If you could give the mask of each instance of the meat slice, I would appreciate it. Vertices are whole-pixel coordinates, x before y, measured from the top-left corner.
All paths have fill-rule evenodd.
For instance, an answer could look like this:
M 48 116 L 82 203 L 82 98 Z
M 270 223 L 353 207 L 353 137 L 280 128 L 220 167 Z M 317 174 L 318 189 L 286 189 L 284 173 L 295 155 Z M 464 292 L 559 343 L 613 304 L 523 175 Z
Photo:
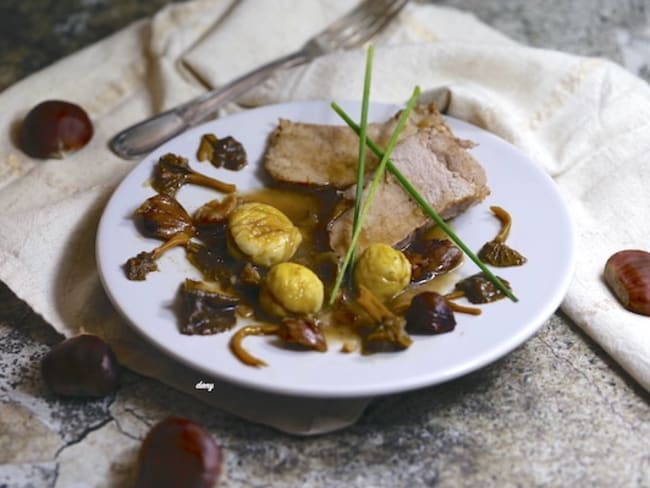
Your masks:
M 358 136 L 347 126 L 320 125 L 294 122 L 281 118 L 271 136 L 264 162 L 265 168 L 276 181 L 315 186 L 332 186 L 336 188 L 345 188 L 355 183 L 358 158 Z M 437 132 L 451 134 L 434 104 L 416 106 L 409 119 L 407 126 L 401 135 L 401 140 L 424 128 L 434 128 Z M 368 124 L 368 136 L 381 147 L 384 147 L 393 131 L 399 117 L 399 113 L 384 123 Z M 373 171 L 379 160 L 368 150 L 367 171 Z
M 456 139 L 449 130 L 443 130 L 439 127 L 430 126 L 409 135 L 396 146 L 390 159 L 393 163 L 443 219 L 451 219 L 485 198 L 490 192 L 483 169 L 467 150 L 473 143 Z M 391 245 L 396 245 L 408 238 L 415 230 L 432 223 L 417 204 L 392 175 L 388 174 L 379 187 L 367 214 L 358 244 L 361 250 L 373 242 L 382 242 Z M 349 246 L 353 210 L 347 210 L 330 224 L 330 246 L 339 255 L 344 254 Z

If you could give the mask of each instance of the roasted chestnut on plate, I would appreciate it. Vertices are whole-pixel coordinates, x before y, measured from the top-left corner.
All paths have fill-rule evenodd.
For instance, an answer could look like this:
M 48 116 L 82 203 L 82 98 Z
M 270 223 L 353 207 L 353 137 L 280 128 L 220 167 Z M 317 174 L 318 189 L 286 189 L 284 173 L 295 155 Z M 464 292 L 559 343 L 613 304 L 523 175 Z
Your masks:
M 426 291 L 415 296 L 409 308 L 406 313 L 406 329 L 409 333 L 422 334 L 437 334 L 452 331 L 456 325 L 456 321 L 452 310 L 443 296 L 435 292 Z

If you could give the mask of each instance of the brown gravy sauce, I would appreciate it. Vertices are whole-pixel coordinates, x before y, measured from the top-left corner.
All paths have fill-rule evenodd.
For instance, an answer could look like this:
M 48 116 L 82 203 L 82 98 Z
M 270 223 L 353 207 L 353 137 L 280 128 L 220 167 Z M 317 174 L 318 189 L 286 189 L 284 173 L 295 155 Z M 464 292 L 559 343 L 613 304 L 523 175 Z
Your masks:
M 336 273 L 336 265 L 328 243 L 327 225 L 339 201 L 338 193 L 332 189 L 316 189 L 279 186 L 259 189 L 242 195 L 244 201 L 264 203 L 278 208 L 301 230 L 303 241 L 292 261 L 300 262 L 316 272 L 324 283 L 326 301 L 329 296 Z M 411 285 L 386 305 L 397 314 L 403 314 L 414 296 L 424 291 L 434 291 L 443 295 L 451 290 L 458 278 L 455 271 L 451 271 L 420 285 Z M 347 347 L 359 349 L 360 345 L 359 337 L 352 328 L 341 324 L 332 325 L 330 315 L 332 311 L 324 309 L 320 317 L 324 333 L 330 347 L 341 347 L 344 343 Z M 436 239 L 443 239 L 447 237 L 443 230 L 435 226 L 425 232 L 425 238 Z

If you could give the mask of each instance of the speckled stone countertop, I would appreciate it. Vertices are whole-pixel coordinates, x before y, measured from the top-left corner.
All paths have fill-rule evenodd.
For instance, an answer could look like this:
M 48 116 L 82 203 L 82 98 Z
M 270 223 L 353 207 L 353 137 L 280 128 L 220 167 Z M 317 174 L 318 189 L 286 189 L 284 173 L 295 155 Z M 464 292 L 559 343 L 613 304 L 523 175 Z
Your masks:
M 650 486 L 650 398 L 586 336 L 559 313 L 553 316 L 532 339 L 504 358 L 472 374 L 446 384 L 375 400 L 355 426 L 332 434 L 308 438 L 288 436 L 214 410 L 155 381 L 126 372 L 119 393 L 98 401 L 59 400 L 45 393 L 39 374 L 39 360 L 60 338 L 4 285 L 0 283 L 0 488 L 103 486 L 130 486 L 141 439 L 155 422 L 173 413 L 189 417 L 207 426 L 225 450 L 222 487 L 403 487 L 550 486 L 607 487 Z M 650 77 L 650 6 L 647 0 L 548 0 L 539 3 L 522 0 L 444 0 L 437 3 L 472 11 L 482 20 L 515 39 L 531 45 L 611 58 L 646 79 Z M 135 3 L 129 0 L 4 0 L 0 6 L 0 89 L 170 2 L 162 0 Z M 97 480 L 95 473 L 111 469 L 115 483 Z

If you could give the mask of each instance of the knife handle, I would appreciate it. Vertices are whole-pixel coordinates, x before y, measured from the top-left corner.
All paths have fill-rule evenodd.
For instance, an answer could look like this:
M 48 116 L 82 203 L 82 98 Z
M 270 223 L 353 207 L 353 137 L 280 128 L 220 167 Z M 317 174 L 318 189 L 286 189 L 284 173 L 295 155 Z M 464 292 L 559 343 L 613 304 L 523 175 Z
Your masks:
M 234 100 L 247 91 L 268 78 L 278 69 L 296 66 L 305 62 L 311 58 L 311 53 L 303 49 L 277 59 L 241 76 L 222 87 L 204 94 L 179 106 L 149 118 L 123 130 L 113 137 L 109 144 L 110 148 L 119 156 L 126 159 L 141 157 L 152 151 L 165 142 L 214 115 L 218 109 L 227 103 Z
M 113 137 L 109 144 L 111 150 L 121 157 L 127 159 L 133 159 L 144 155 L 152 151 L 160 145 L 186 130 L 189 126 L 176 111 L 172 109 L 145 120 L 123 130 Z

